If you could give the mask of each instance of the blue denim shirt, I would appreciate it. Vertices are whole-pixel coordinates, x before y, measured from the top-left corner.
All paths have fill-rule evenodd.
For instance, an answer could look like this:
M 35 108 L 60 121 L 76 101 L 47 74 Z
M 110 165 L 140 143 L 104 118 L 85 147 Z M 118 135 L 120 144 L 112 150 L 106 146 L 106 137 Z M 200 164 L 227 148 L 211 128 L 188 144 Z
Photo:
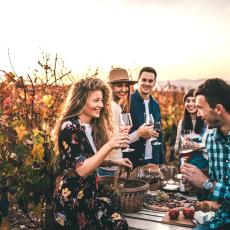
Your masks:
M 143 98 L 142 98 L 137 90 L 131 96 L 131 102 L 130 113 L 132 118 L 133 124 L 133 128 L 132 126 L 131 132 L 136 131 L 145 121 L 145 106 Z M 146 140 L 140 137 L 139 141 L 136 142 L 130 145 L 131 147 L 135 149 L 135 151 L 131 153 L 126 154 L 126 158 L 127 156 L 132 162 L 135 168 L 137 166 L 143 165 L 145 164 L 144 160 L 145 150 Z M 152 163 L 156 164 L 160 164 L 164 163 L 165 159 L 164 155 L 163 144 L 159 145 L 153 145 L 153 156 Z M 149 109 L 149 113 L 153 115 L 155 121 L 161 121 L 161 116 L 160 109 L 159 105 L 156 100 L 154 100 L 152 96 L 150 96 Z M 160 133 L 159 140 L 162 144 L 162 133 Z

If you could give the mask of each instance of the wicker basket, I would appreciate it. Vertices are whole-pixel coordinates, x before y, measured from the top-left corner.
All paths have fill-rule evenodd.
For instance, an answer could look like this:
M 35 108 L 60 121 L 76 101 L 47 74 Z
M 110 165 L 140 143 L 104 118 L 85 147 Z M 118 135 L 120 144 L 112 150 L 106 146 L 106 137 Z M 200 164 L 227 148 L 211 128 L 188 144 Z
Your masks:
M 109 190 L 114 192 L 115 190 L 119 194 L 119 198 L 121 203 L 122 210 L 123 212 L 134 213 L 140 211 L 143 205 L 144 197 L 144 196 L 146 192 L 149 188 L 149 184 L 145 181 L 137 179 L 128 180 L 126 179 L 118 179 L 117 187 L 116 188 L 112 185 L 114 185 L 114 177 L 100 177 L 100 181 L 104 184 L 105 188 Z M 133 187 L 133 186 L 129 187 L 125 187 L 125 183 L 128 183 L 132 185 L 133 184 L 138 186 Z

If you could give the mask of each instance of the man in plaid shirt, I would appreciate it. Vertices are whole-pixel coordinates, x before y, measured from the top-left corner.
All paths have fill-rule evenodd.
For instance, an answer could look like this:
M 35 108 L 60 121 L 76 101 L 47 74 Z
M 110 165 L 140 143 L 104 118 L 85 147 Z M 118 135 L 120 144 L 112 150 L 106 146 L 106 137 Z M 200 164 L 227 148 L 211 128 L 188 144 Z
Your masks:
M 207 230 L 212 229 L 225 230 L 230 229 L 230 85 L 220 79 L 217 78 L 213 79 L 209 79 L 199 86 L 195 93 L 198 109 L 202 117 L 206 120 L 208 127 L 214 130 L 208 134 L 206 141 L 206 146 L 209 156 L 209 178 L 200 170 L 196 166 L 185 163 L 181 170 L 184 179 L 193 186 L 203 190 L 206 197 L 206 199 L 216 201 L 221 204 L 213 219 L 207 223 L 199 225 L 194 229 L 199 230 Z

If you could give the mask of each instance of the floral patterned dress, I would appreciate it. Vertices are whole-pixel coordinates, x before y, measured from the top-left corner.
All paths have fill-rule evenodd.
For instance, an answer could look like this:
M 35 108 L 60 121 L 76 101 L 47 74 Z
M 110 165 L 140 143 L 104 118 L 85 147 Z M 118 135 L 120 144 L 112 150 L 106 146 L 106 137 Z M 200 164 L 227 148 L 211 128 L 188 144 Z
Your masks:
M 76 168 L 81 166 L 85 160 L 95 154 L 91 146 L 85 133 L 85 127 L 79 124 L 77 117 L 64 122 L 61 128 L 59 138 L 60 160 L 59 164 L 60 166 L 62 176 L 56 186 L 54 193 L 54 200 L 53 204 L 54 214 L 54 220 L 56 225 L 56 229 L 74 230 L 81 229 L 99 230 L 100 229 L 129 229 L 126 221 L 119 211 L 120 207 L 118 200 L 113 195 L 106 192 L 98 181 L 98 179 L 96 171 L 86 177 L 82 177 L 77 174 L 71 175 L 67 172 L 71 171 L 74 172 Z

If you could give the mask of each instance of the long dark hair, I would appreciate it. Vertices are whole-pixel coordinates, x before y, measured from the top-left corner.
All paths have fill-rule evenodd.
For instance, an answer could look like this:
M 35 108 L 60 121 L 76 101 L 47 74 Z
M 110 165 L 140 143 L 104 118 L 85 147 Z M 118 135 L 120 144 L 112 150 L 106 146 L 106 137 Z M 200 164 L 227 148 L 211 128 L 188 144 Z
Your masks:
M 191 130 L 198 134 L 201 134 L 204 126 L 204 121 L 200 116 L 196 116 L 196 120 L 194 128 L 193 126 L 192 119 L 190 113 L 186 110 L 188 109 L 184 108 L 184 112 L 182 122 L 182 129 Z M 183 99 L 184 103 L 188 97 L 195 97 L 194 94 L 195 90 L 194 88 L 190 88 L 185 94 Z
M 121 107 L 122 113 L 128 113 L 130 110 L 130 100 L 131 102 L 130 93 L 130 88 L 131 86 L 129 85 L 127 94 L 125 98 L 126 99 L 121 100 L 119 103 Z

